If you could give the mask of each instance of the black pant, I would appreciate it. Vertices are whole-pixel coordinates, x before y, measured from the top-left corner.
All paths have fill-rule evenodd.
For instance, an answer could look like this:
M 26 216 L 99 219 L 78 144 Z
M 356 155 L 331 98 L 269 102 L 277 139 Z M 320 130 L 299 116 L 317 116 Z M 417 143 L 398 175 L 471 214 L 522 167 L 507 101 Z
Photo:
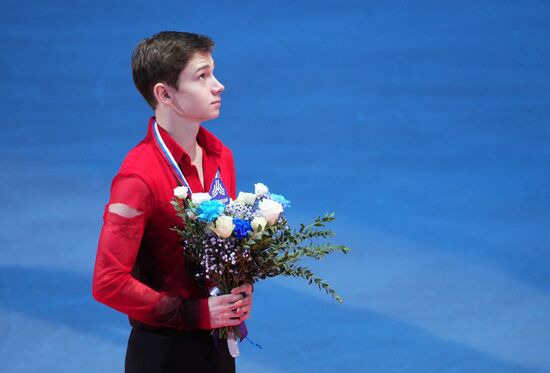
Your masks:
M 209 331 L 199 331 L 179 332 L 166 330 L 158 331 L 149 331 L 133 327 L 129 337 L 125 365 L 125 373 L 183 373 L 187 372 L 194 373 L 235 373 L 235 359 L 229 354 L 226 341 L 212 338 Z

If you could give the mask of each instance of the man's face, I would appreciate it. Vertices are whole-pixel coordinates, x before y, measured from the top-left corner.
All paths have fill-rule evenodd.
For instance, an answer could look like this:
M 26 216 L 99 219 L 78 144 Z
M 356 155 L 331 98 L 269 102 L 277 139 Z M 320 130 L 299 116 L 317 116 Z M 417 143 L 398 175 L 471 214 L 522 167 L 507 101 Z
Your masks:
M 214 62 L 210 53 L 206 52 L 196 52 L 191 58 L 186 66 L 179 75 L 177 91 L 174 87 L 167 87 L 173 100 L 173 104 L 177 110 L 178 114 L 188 119 L 195 120 L 200 122 L 216 118 L 218 117 L 221 103 L 221 97 L 224 87 L 213 75 L 214 66 Z

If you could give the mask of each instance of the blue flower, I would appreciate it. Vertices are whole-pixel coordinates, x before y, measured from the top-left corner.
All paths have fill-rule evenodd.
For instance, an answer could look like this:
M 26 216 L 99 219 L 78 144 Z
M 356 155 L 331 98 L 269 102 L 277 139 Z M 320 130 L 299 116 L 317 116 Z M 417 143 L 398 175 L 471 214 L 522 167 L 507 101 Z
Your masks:
M 284 196 L 276 194 L 270 193 L 270 199 L 281 204 L 284 208 L 291 207 L 291 201 L 287 200 Z
M 201 203 L 197 209 L 197 216 L 199 220 L 208 223 L 213 221 L 223 212 L 225 208 L 224 204 L 217 200 L 212 200 Z
M 233 222 L 235 225 L 234 231 L 237 238 L 240 239 L 245 238 L 252 229 L 251 223 L 247 220 L 241 219 L 234 219 Z

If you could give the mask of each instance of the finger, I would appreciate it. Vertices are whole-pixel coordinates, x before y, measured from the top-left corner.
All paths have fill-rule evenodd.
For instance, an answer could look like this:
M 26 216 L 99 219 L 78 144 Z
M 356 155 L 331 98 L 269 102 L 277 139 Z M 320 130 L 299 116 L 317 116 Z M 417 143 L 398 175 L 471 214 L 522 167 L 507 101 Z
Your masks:
M 227 323 L 226 325 L 229 326 L 237 326 L 241 324 L 242 322 L 240 318 L 236 318 L 234 319 L 230 319 Z
M 251 294 L 252 292 L 252 285 L 248 284 L 243 284 L 231 290 L 232 295 L 233 294 L 237 294 L 242 293 Z
M 233 311 L 228 311 L 221 314 L 221 319 L 225 322 L 227 321 L 235 318 L 238 317 Z
M 244 310 L 241 308 L 239 309 L 234 310 L 234 313 L 233 318 L 238 318 L 242 317 L 243 313 L 244 315 Z
M 242 309 L 234 309 L 236 310 L 232 310 L 226 311 L 220 314 L 220 318 L 225 320 L 236 319 L 240 318 L 243 314 Z
M 252 298 L 250 297 L 244 297 L 244 298 L 240 300 L 235 302 L 234 304 L 236 308 L 240 308 L 248 306 L 252 304 Z
M 248 312 L 246 313 L 245 313 L 239 318 L 240 322 L 244 322 L 245 321 L 250 317 L 250 313 Z
M 238 308 L 233 311 L 235 315 L 238 315 L 239 317 L 247 313 L 250 313 L 251 309 L 251 307 L 250 305 L 246 305 L 248 306 Z
M 234 314 L 235 311 L 238 307 L 234 304 L 236 303 L 228 303 L 230 304 L 226 304 L 222 309 L 222 312 L 228 314 Z
M 248 296 L 249 297 L 244 297 L 244 298 L 234 303 L 238 308 L 247 306 L 251 304 L 252 302 L 252 298 Z
M 224 295 L 215 297 L 215 298 L 219 298 L 218 301 L 219 303 L 217 304 L 226 304 L 233 303 L 240 300 L 244 298 L 245 297 L 241 294 L 226 294 L 228 295 Z
M 247 305 L 240 308 L 238 309 L 241 310 L 243 313 L 250 312 L 252 308 L 252 305 L 250 304 Z
M 240 318 L 244 316 L 247 312 L 243 309 L 237 309 L 239 310 L 235 310 L 235 312 L 232 318 Z
M 230 318 L 228 319 L 220 319 L 218 320 L 214 323 L 212 325 L 213 328 L 219 328 L 227 326 L 236 326 L 240 325 L 242 321 L 241 322 L 240 318 Z
M 252 306 L 251 305 L 247 305 L 247 306 L 240 307 L 232 311 L 233 313 L 239 317 L 247 313 L 250 313 Z
M 251 308 L 251 301 L 249 300 L 239 300 L 239 301 L 232 303 L 225 304 L 222 310 L 226 312 L 231 311 L 231 312 L 235 312 L 235 310 L 239 310 L 243 308 Z
M 236 311 L 232 311 L 226 312 L 221 315 L 221 319 L 225 322 L 233 320 L 239 320 L 242 315 L 243 315 L 242 312 L 235 310 Z

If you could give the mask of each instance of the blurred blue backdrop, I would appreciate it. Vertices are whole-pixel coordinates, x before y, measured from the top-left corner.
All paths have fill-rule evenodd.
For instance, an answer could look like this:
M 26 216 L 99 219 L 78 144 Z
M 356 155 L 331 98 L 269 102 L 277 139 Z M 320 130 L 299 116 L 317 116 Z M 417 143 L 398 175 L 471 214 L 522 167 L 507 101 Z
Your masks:
M 0 107 L 3 115 L 0 140 L 0 359 L 3 372 L 122 372 L 129 327 L 125 316 L 92 301 L 91 278 L 103 208 L 108 198 L 110 182 L 127 151 L 145 135 L 149 109 L 132 84 L 129 60 L 136 42 L 161 30 L 191 31 L 211 36 L 217 43 L 214 54 L 217 76 L 226 85 L 221 117 L 205 125 L 234 150 L 239 190 L 250 190 L 259 180 L 292 200 L 291 221 L 303 222 L 329 210 L 336 212 L 336 241 L 353 247 L 353 253 L 312 264 L 315 272 L 333 285 L 346 300 L 342 306 L 298 279 L 278 279 L 257 285 L 254 311 L 249 323 L 250 336 L 263 350 L 243 342 L 238 372 L 550 372 L 550 142 L 550 3 L 546 1 L 209 1 L 115 2 L 111 1 L 1 1 Z

